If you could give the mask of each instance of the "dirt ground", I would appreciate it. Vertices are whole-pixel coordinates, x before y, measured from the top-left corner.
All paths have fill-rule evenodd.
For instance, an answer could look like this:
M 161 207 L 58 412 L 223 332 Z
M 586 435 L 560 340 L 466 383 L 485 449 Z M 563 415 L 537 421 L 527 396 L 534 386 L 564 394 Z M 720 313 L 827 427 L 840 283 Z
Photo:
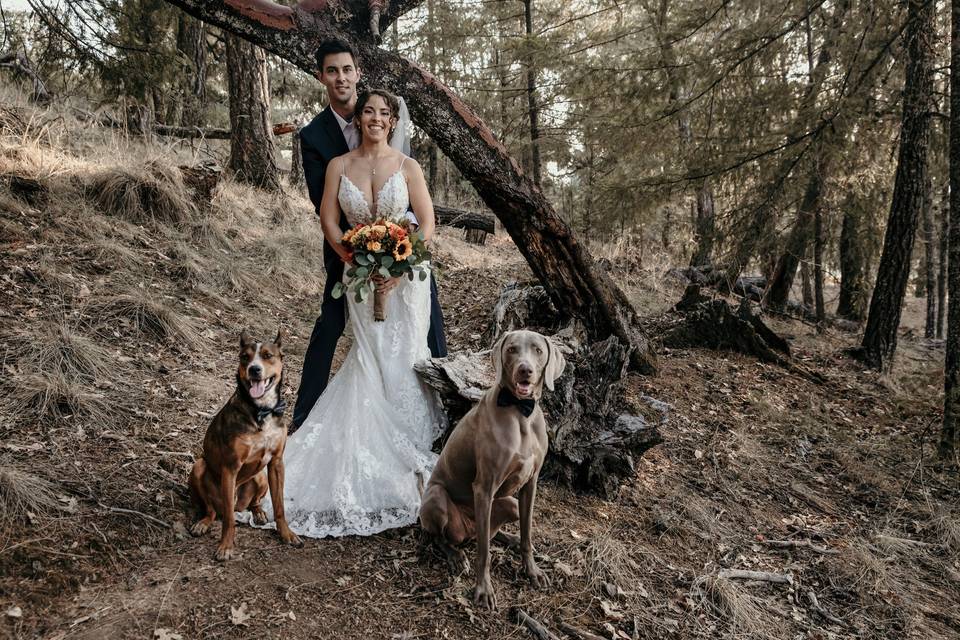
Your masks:
M 843 354 L 859 336 L 774 318 L 770 326 L 791 339 L 795 358 L 826 376 L 822 385 L 743 355 L 702 350 L 660 350 L 660 375 L 630 378 L 629 393 L 653 396 L 673 406 L 660 444 L 637 462 L 636 478 L 609 502 L 546 483 L 540 489 L 535 520 L 535 548 L 554 584 L 543 592 L 527 587 L 513 552 L 494 547 L 493 574 L 501 609 L 488 613 L 472 605 L 472 575 L 455 577 L 413 527 L 370 537 L 307 541 L 303 549 L 284 548 L 272 532 L 239 528 L 240 560 L 214 562 L 217 528 L 201 540 L 189 537 L 185 478 L 209 419 L 231 393 L 237 335 L 244 325 L 265 336 L 282 323 L 287 329 L 288 401 L 295 390 L 323 279 L 317 225 L 302 195 L 268 196 L 227 181 L 209 208 L 194 209 L 175 179 L 154 180 L 137 142 L 124 141 L 120 161 L 98 141 L 64 139 L 53 127 L 34 132 L 32 147 L 10 133 L 20 124 L 7 124 L 0 148 L 0 173 L 33 178 L 40 191 L 0 182 L 0 358 L 4 370 L 0 391 L 0 633 L 10 638 L 533 638 L 513 617 L 518 607 L 565 639 L 564 624 L 607 638 L 956 638 L 960 632 L 960 491 L 956 472 L 938 468 L 934 456 L 942 398 L 942 344 L 917 339 L 922 300 L 908 298 L 897 368 L 889 377 L 867 372 Z M 465 244 L 453 229 L 437 238 L 440 292 L 451 350 L 481 348 L 492 305 L 504 283 L 531 276 L 515 248 L 501 233 L 482 247 Z M 662 313 L 681 292 L 663 278 L 662 266 L 625 262 L 615 273 L 642 314 Z M 780 576 L 783 582 L 731 578 L 724 570 L 752 570 Z M 112 200 L 101 195 L 112 180 L 137 187 Z

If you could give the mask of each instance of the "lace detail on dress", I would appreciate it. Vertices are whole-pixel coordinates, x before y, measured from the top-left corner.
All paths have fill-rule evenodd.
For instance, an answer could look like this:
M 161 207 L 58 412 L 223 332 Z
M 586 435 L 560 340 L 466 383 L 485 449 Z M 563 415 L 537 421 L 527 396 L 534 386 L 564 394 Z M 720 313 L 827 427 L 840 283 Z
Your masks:
M 372 222 L 374 218 L 384 217 L 390 220 L 398 221 L 404 221 L 409 202 L 409 194 L 405 176 L 401 170 L 406 158 L 404 157 L 398 170 L 389 177 L 376 195 L 374 205 L 369 203 L 361 189 L 352 182 L 349 177 L 342 173 L 338 192 L 338 201 L 350 226 L 362 223 Z
M 431 450 L 432 441 L 444 431 L 447 421 L 435 391 L 420 380 L 413 368 L 415 362 L 431 357 L 426 343 L 430 320 L 430 280 L 404 279 L 386 299 L 386 321 L 373 321 L 373 295 L 358 303 L 353 296 L 346 297 L 354 340 L 343 364 L 298 431 L 287 442 L 285 453 L 285 512 L 293 532 L 310 537 L 365 535 L 415 523 L 420 505 L 419 484 L 425 485 L 438 457 Z M 398 172 L 382 187 L 380 198 L 387 196 L 392 211 L 405 212 L 407 203 L 391 200 L 393 191 L 406 194 L 406 183 Z M 269 499 L 262 504 L 274 527 Z

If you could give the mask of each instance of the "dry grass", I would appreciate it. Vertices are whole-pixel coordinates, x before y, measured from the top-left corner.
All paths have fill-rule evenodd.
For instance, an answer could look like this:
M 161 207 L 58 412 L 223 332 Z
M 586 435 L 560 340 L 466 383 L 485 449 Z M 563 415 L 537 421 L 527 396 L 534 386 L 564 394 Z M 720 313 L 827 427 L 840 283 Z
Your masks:
M 0 461 L 0 528 L 5 528 L 18 521 L 22 521 L 34 516 L 45 516 L 55 511 L 58 503 L 54 485 L 48 481 L 24 470 L 18 464 L 11 461 Z
M 91 177 L 88 187 L 91 195 L 103 209 L 104 213 L 125 220 L 138 223 L 159 223 L 185 227 L 195 214 L 195 208 L 184 185 L 181 174 L 177 168 L 156 160 L 151 160 L 135 166 L 117 166 L 100 171 Z
M 149 287 L 131 287 L 124 293 L 113 294 L 96 300 L 91 304 L 89 312 L 99 319 L 102 327 L 114 325 L 126 325 L 139 333 L 163 342 L 179 342 L 186 346 L 195 346 L 198 329 L 196 323 L 191 319 L 173 308 L 173 301 Z
M 735 634 L 755 638 L 768 638 L 777 637 L 775 623 L 762 605 L 760 600 L 749 593 L 746 587 L 732 580 L 712 575 L 701 577 L 695 581 L 691 590 L 691 596 L 701 609 L 705 609 L 714 619 L 714 634 L 716 626 L 726 626 Z

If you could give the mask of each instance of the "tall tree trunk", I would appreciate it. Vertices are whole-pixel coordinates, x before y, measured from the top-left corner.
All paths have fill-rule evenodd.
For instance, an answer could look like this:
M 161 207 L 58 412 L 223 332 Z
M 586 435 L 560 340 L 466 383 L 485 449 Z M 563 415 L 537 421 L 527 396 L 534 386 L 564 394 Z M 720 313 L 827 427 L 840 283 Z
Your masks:
M 701 184 L 696 196 L 696 225 L 697 247 L 691 259 L 691 266 L 702 266 L 712 264 L 714 244 L 716 232 L 715 225 L 715 205 L 713 191 L 707 178 Z
M 290 185 L 301 190 L 305 185 L 305 181 L 303 169 L 300 132 L 299 123 L 297 130 L 292 133 L 291 142 L 291 168 L 289 178 Z
M 184 66 L 184 71 L 181 82 L 182 101 L 179 125 L 191 127 L 203 125 L 206 102 L 207 60 L 206 28 L 203 22 L 181 12 L 178 17 L 176 47 L 188 64 Z M 178 124 L 172 121 L 167 124 Z
M 632 369 L 649 374 L 656 373 L 656 355 L 639 324 L 637 314 L 625 294 L 596 264 L 592 256 L 532 181 L 526 177 L 493 132 L 468 105 L 433 75 L 395 53 L 386 51 L 369 41 L 369 10 L 364 0 L 340 0 L 351 8 L 345 15 L 313 0 L 292 8 L 265 0 L 256 0 L 256 12 L 249 9 L 254 0 L 166 0 L 197 17 L 235 33 L 311 72 L 316 67 L 312 55 L 318 40 L 336 35 L 355 44 L 368 83 L 402 93 L 407 99 L 413 122 L 432 138 L 476 190 L 481 199 L 496 214 L 556 306 L 569 318 L 579 320 L 591 341 L 615 335 L 622 344 L 630 345 Z M 399 0 L 389 4 L 379 23 L 383 26 L 418 4 L 418 0 Z
M 919 214 L 925 197 L 933 104 L 933 57 L 935 0 L 908 0 L 908 23 L 905 30 L 905 42 L 907 51 L 899 151 L 891 208 L 886 230 L 884 244 L 862 343 L 863 361 L 872 368 L 889 370 L 892 365 L 897 343 L 897 336 L 911 263 L 911 254 L 917 230 Z
M 226 50 L 229 92 L 229 107 L 231 126 L 230 154 L 228 166 L 238 180 L 266 189 L 280 190 L 279 173 L 276 163 L 270 112 L 270 101 L 265 53 L 261 48 L 229 32 L 226 37 Z
M 925 339 L 934 339 L 936 327 L 936 251 L 934 229 L 933 186 L 932 178 L 929 174 L 926 181 L 922 215 L 923 219 L 924 252 L 925 266 L 924 283 L 925 281 L 924 293 L 926 301 Z
M 824 175 L 828 163 L 823 154 L 822 148 L 820 143 L 815 151 L 817 162 L 814 166 L 798 209 L 794 225 L 788 238 L 786 248 L 778 259 L 773 278 L 765 293 L 764 306 L 774 310 L 781 311 L 785 308 L 800 260 L 807 254 L 808 242 L 813 233 L 815 215 L 821 206 L 824 184 Z
M 840 288 L 838 306 L 836 312 L 837 316 L 857 322 L 862 322 L 865 317 L 867 299 L 866 286 L 864 246 L 861 216 L 848 206 L 844 210 L 839 244 Z
M 802 301 L 804 306 L 812 309 L 814 305 L 814 296 L 808 260 L 804 258 L 800 265 Z
M 726 270 L 726 282 L 731 286 L 756 253 L 761 239 L 771 230 L 772 212 L 773 206 L 798 163 L 799 156 L 790 153 L 780 162 L 773 179 L 766 187 L 759 202 L 735 232 L 735 237 L 739 238 L 731 254 Z M 840 0 L 835 7 L 815 65 L 809 71 L 809 80 L 807 88 L 798 108 L 799 133 L 792 136 L 806 135 L 811 122 L 823 116 L 817 103 L 829 70 L 833 52 L 842 36 L 846 16 L 852 0 Z M 810 144 L 818 144 L 817 139 L 824 134 L 825 129 L 819 129 Z
M 960 128 L 957 124 L 960 120 L 960 0 L 952 0 L 951 7 L 952 17 L 950 47 L 951 58 L 950 87 L 949 162 L 949 186 L 950 190 L 948 276 L 949 302 L 946 347 L 944 391 L 944 415 L 939 450 L 941 457 L 955 459 L 960 449 L 960 371 Z
M 946 186 L 943 191 L 941 199 L 940 214 L 939 252 L 937 292 L 938 293 L 936 339 L 942 339 L 946 314 L 946 299 L 948 264 L 948 241 L 950 217 L 950 199 L 949 190 Z
M 542 187 L 540 143 L 540 133 L 538 121 L 538 108 L 536 90 L 536 74 L 535 57 L 533 49 L 533 33 L 532 0 L 524 0 L 525 31 L 527 38 L 525 45 L 526 51 L 526 72 L 528 112 L 530 125 L 530 152 L 532 172 L 534 182 L 538 187 Z
M 816 317 L 820 327 L 825 323 L 824 284 L 823 255 L 824 236 L 823 221 L 823 207 L 817 207 L 814 220 L 814 280 Z

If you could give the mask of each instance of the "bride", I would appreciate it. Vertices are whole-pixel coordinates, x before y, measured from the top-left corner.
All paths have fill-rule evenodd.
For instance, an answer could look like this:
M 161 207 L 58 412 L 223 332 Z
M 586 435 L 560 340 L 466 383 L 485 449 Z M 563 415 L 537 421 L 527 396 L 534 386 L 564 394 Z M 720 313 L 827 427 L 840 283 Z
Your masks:
M 415 523 L 420 505 L 420 487 L 429 477 L 437 457 L 429 450 L 445 419 L 435 395 L 415 374 L 413 363 L 431 357 L 426 340 L 430 323 L 430 280 L 402 278 L 378 280 L 376 287 L 386 295 L 386 321 L 374 321 L 371 296 L 358 303 L 353 295 L 346 295 L 354 342 L 342 365 L 301 426 L 287 441 L 285 455 L 285 510 L 290 527 L 297 534 L 310 537 L 366 535 Z M 398 121 L 399 100 L 387 91 L 374 89 L 358 97 L 354 118 L 362 140 L 356 149 L 329 162 L 320 213 L 325 238 L 345 262 L 351 257 L 340 241 L 343 234 L 339 224 L 342 212 L 351 226 L 380 217 L 404 220 L 409 205 L 415 212 L 422 232 L 428 241 L 436 227 L 433 207 L 419 163 L 388 145 Z

